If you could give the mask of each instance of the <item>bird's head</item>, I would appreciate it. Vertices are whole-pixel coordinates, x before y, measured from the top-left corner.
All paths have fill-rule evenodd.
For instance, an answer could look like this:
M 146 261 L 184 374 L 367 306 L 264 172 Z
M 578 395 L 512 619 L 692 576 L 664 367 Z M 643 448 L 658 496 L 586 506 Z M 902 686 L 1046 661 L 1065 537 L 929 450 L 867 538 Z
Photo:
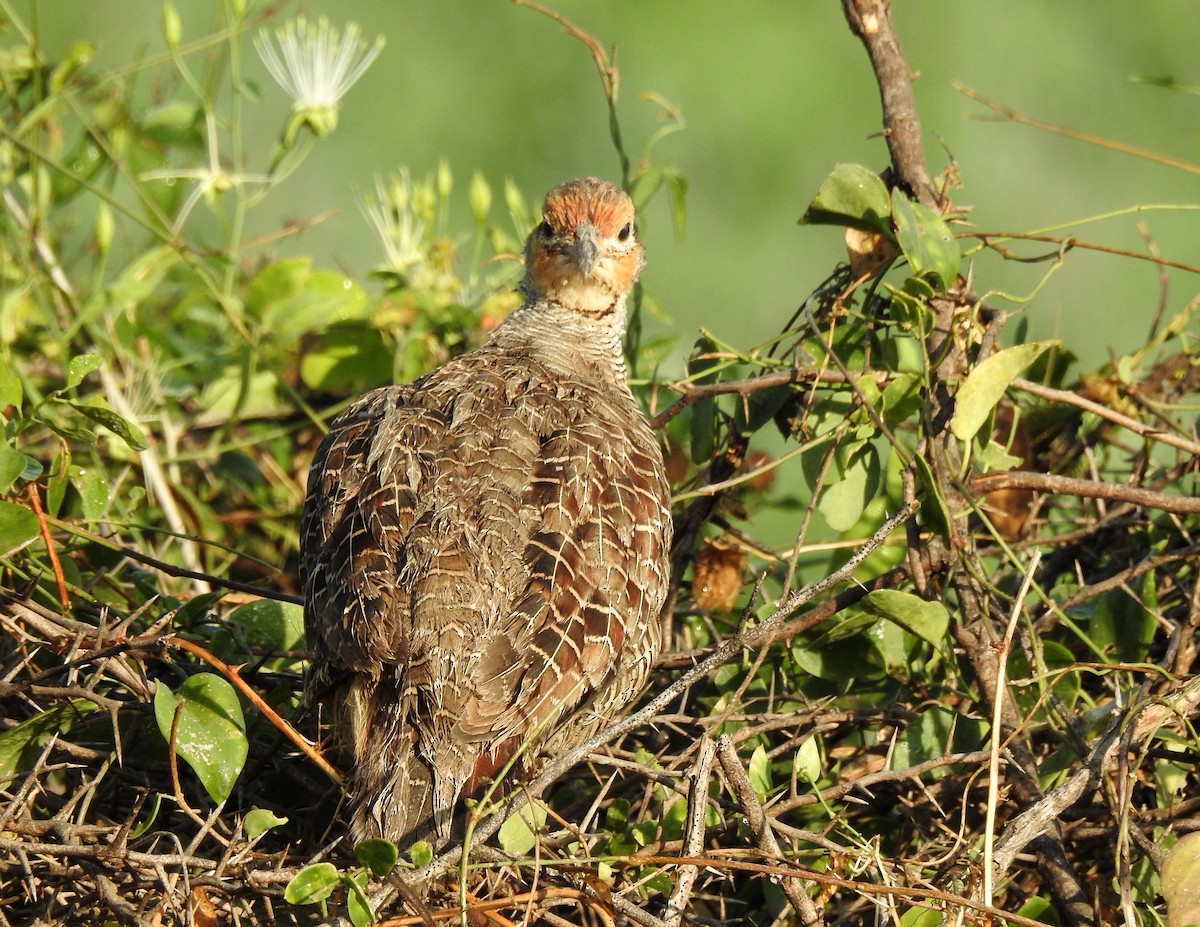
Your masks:
M 633 203 L 626 193 L 610 183 L 594 178 L 586 178 L 561 184 L 547 194 L 543 207 L 543 221 L 530 233 L 525 252 L 526 273 L 525 288 L 528 296 L 549 301 L 589 316 L 605 316 L 629 293 L 644 263 L 644 250 L 636 235 Z

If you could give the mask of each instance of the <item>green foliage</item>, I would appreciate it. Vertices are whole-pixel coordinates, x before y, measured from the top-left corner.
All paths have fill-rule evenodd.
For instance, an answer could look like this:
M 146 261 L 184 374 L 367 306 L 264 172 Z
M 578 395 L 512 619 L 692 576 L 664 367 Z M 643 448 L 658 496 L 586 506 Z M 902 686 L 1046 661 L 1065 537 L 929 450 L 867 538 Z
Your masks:
M 1194 421 L 1198 300 L 1163 296 L 1162 320 L 1143 344 L 1120 344 L 1102 369 L 1075 371 L 1070 341 L 1031 343 L 980 293 L 1002 252 L 952 208 L 953 173 L 937 178 L 940 212 L 860 164 L 839 164 L 818 188 L 801 221 L 849 230 L 850 257 L 817 286 L 797 280 L 797 311 L 766 341 L 750 346 L 738 320 L 698 334 L 689 353 L 642 341 L 638 319 L 658 306 L 652 290 L 641 293 L 627 343 L 632 369 L 656 376 L 635 386 L 664 418 L 679 523 L 673 651 L 654 669 L 654 692 L 732 634 L 780 620 L 796 590 L 831 573 L 901 504 L 921 503 L 910 533 L 883 539 L 846 585 L 776 625 L 772 643 L 740 652 L 617 746 L 611 769 L 595 758 L 494 828 L 503 863 L 467 853 L 456 890 L 434 873 L 430 904 L 579 888 L 658 911 L 684 883 L 678 863 L 693 809 L 704 826 L 699 895 L 729 921 L 788 921 L 778 883 L 804 868 L 900 891 L 896 917 L 907 926 L 960 922 L 966 903 L 930 911 L 901 893 L 911 885 L 966 897 L 983 861 L 982 806 L 999 643 L 1014 612 L 1003 738 L 1032 770 L 1005 759 L 997 830 L 1086 763 L 1098 763 L 1128 794 L 1098 789 L 1073 805 L 1062 853 L 1103 906 L 1157 919 L 1156 873 L 1128 828 L 1151 822 L 1162 841 L 1197 785 L 1193 702 L 1196 513 L 1171 501 L 1195 498 Z M 243 130 L 273 86 L 253 88 L 243 66 L 253 38 L 276 11 L 225 3 L 211 35 L 188 41 L 179 10 L 163 6 L 164 48 L 106 74 L 92 70 L 86 42 L 49 61 L 35 40 L 0 53 L 0 172 L 6 198 L 0 225 L 0 558 L 3 626 L 0 751 L 6 834 L 40 844 L 19 877 L 37 897 L 13 917 L 39 917 L 56 879 L 73 879 L 82 917 L 110 919 L 93 871 L 47 851 L 48 841 L 110 841 L 109 874 L 125 897 L 186 917 L 155 869 L 167 851 L 181 854 L 169 877 L 220 873 L 222 919 L 295 923 L 345 916 L 358 927 L 372 921 L 372 893 L 398 869 L 435 867 L 443 847 L 372 840 L 337 846 L 339 794 L 279 730 L 291 722 L 319 742 L 318 713 L 300 710 L 305 641 L 295 573 L 303 473 L 328 418 L 363 390 L 414 377 L 479 344 L 517 302 L 518 254 L 538 208 L 516 184 L 474 171 L 462 190 L 451 164 L 383 176 L 358 205 L 380 242 L 373 275 L 362 281 L 307 255 L 292 226 L 263 241 L 248 237 L 248 218 L 267 195 L 286 196 L 310 151 L 338 127 L 338 104 L 295 99 L 272 151 L 250 150 Z M 666 118 L 634 158 L 619 150 L 631 194 L 644 216 L 661 196 L 678 238 L 684 234 L 687 179 L 655 147 L 683 121 L 662 97 L 649 96 Z M 783 847 L 767 854 L 725 775 L 692 792 L 697 742 L 726 733 Z M 997 889 L 997 905 L 1054 924 L 1053 888 L 1022 857 Z M 1014 470 L 1096 484 L 1096 495 L 1049 491 L 1035 499 L 989 488 Z M 290 33 L 351 42 L 345 79 L 380 46 L 307 20 Z M 1188 855 L 1176 851 L 1160 876 L 1173 918 L 1187 905 Z M 1017 601 L 1033 546 L 1046 554 L 1027 596 Z M 245 702 L 225 676 L 237 672 L 270 710 Z M 848 888 L 833 904 L 847 924 L 862 913 Z M 1051 270 L 1023 264 L 1035 294 Z M 617 145 L 615 83 L 605 82 Z M 1065 239 L 1052 268 L 1076 258 Z M 1101 749 L 1107 735 L 1127 737 L 1112 754 Z
M 209 673 L 201 673 L 189 678 L 173 694 L 161 680 L 155 689 L 154 710 L 159 729 L 168 743 L 193 769 L 213 801 L 220 803 L 229 797 L 245 763 L 249 747 L 245 732 L 245 721 L 236 693 L 230 684 L 220 677 Z

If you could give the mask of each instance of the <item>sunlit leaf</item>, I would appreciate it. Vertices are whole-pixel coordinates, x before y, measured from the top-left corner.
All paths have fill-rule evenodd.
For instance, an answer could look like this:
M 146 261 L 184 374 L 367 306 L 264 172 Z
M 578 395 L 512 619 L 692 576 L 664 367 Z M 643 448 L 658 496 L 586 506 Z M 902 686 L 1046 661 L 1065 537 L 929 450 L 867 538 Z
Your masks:
M 1057 345 L 1058 341 L 1045 341 L 1013 346 L 990 356 L 972 370 L 962 384 L 955 398 L 955 411 L 950 426 L 954 435 L 964 441 L 972 440 L 1013 381 L 1048 348 Z
M 0 438 L 0 493 L 7 492 L 26 469 L 28 458 Z
M 914 907 L 908 909 L 900 918 L 900 927 L 942 927 L 946 922 L 946 918 L 943 912 L 926 907 Z
M 100 368 L 102 361 L 100 355 L 90 354 L 75 356 L 69 361 L 66 372 L 66 388 L 72 388 L 77 387 L 87 375 Z
M 949 625 L 950 613 L 942 602 L 925 600 L 911 593 L 889 589 L 880 589 L 868 593 L 860 602 L 858 607 L 864 611 L 897 624 L 916 636 L 936 646 L 943 642 Z
M 367 839 L 362 841 L 355 846 L 355 853 L 360 862 L 376 877 L 383 877 L 389 874 L 395 866 L 399 857 L 399 852 L 395 844 L 387 840 L 379 839 Z
M 60 400 L 118 436 L 132 449 L 136 451 L 144 450 L 149 446 L 144 433 L 138 426 L 119 415 L 110 408 L 100 398 L 92 398 L 78 401 Z
M 0 734 L 0 782 L 29 770 L 37 760 L 45 745 L 52 736 L 66 734 L 81 716 L 98 710 L 94 703 L 83 699 L 76 699 L 69 703 L 57 705 L 18 724 Z
M 539 804 L 529 803 L 509 817 L 500 828 L 499 839 L 502 848 L 508 853 L 515 855 L 525 855 L 536 845 L 536 833 L 542 829 L 545 824 L 547 813 L 546 809 Z
M 283 651 L 302 650 L 305 643 L 303 609 L 300 605 L 267 599 L 261 599 L 238 606 L 228 617 L 227 622 L 240 626 L 246 643 L 250 646 Z
M 293 904 L 312 904 L 326 900 L 341 881 L 338 870 L 330 863 L 324 862 L 305 867 L 290 880 L 285 888 L 284 899 Z
M 290 818 L 277 816 L 274 812 L 266 809 L 255 808 L 246 814 L 243 823 L 243 831 L 247 839 L 252 841 L 269 830 L 287 823 Z
M 98 521 L 105 515 L 111 499 L 112 489 L 104 466 L 94 461 L 85 467 L 76 465 L 69 466 L 70 481 L 79 495 L 84 518 L 90 521 Z
M 896 189 L 892 196 L 892 216 L 896 226 L 896 237 L 916 277 L 932 273 L 937 278 L 943 289 L 949 289 L 957 276 L 961 255 L 958 243 L 941 217 L 931 209 L 904 196 L 900 191 Z
M 827 483 L 818 503 L 818 509 L 832 529 L 839 532 L 847 531 L 859 521 L 869 501 L 874 498 L 879 489 L 882 472 L 878 453 L 872 444 L 863 444 L 844 466 L 838 466 L 833 478 Z
M 9 407 L 20 408 L 23 396 L 23 390 L 20 379 L 7 360 L 0 355 L 0 413 Z
M 429 865 L 433 859 L 433 850 L 429 843 L 425 841 L 416 841 L 409 849 L 409 857 L 412 863 L 415 868 L 422 868 Z
M 1162 894 L 1167 903 L 1168 911 L 1168 922 L 1171 927 L 1200 924 L 1200 832 L 1191 832 L 1180 837 L 1172 847 L 1164 859 L 1161 872 Z
M 364 870 L 354 873 L 343 880 L 348 889 L 347 902 L 348 913 L 354 927 L 368 927 L 373 919 L 373 913 L 365 889 L 366 885 L 369 880 L 369 873 Z
M 797 775 L 802 781 L 815 782 L 821 777 L 822 771 L 821 751 L 815 735 L 806 738 L 797 749 L 793 759 L 793 767 Z
M 769 758 L 764 747 L 759 745 L 752 754 L 748 766 L 748 772 L 749 778 L 758 796 L 762 799 L 769 795 L 773 787 Z
M 235 690 L 225 679 L 210 673 L 200 673 L 188 678 L 174 694 L 161 680 L 157 685 L 154 697 L 155 716 L 162 736 L 170 743 L 177 707 L 179 716 L 175 747 L 177 753 L 194 771 L 209 795 L 216 802 L 222 802 L 229 797 L 244 765 L 248 752 L 244 717 Z
M 892 210 L 887 188 L 877 174 L 865 167 L 857 164 L 839 164 L 823 182 L 800 222 L 807 224 L 829 224 L 854 227 L 869 231 L 876 231 L 891 235 L 891 229 L 887 220 Z
M 38 536 L 40 528 L 37 516 L 26 507 L 5 501 L 0 501 L 0 554 L 17 548 Z

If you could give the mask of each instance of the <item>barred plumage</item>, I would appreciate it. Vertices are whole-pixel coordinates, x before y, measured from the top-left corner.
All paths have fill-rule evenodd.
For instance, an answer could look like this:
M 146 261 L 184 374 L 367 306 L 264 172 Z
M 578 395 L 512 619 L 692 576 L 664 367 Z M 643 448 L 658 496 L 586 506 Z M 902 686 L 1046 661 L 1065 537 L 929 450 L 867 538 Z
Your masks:
M 546 197 L 544 219 L 526 243 L 525 303 L 482 346 L 412 383 L 379 389 L 359 399 L 335 420 L 312 465 L 302 525 L 302 564 L 311 665 L 308 698 L 331 703 L 353 764 L 350 782 L 355 837 L 381 836 L 400 842 L 448 838 L 458 799 L 471 796 L 518 752 L 524 773 L 544 754 L 575 746 L 637 696 L 659 649 L 658 614 L 666 593 L 671 528 L 667 482 L 658 443 L 628 389 L 621 352 L 626 298 L 643 264 L 630 200 L 618 187 L 590 178 L 561 185 Z

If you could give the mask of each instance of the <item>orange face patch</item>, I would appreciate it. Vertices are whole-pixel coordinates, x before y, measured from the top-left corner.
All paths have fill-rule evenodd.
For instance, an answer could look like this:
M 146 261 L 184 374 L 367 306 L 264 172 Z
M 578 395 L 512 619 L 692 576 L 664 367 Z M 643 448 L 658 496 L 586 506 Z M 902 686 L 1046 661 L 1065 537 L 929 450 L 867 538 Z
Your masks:
M 545 219 L 557 234 L 569 234 L 585 221 L 591 221 L 605 238 L 616 236 L 625 225 L 634 222 L 634 205 L 624 191 L 613 185 L 595 178 L 585 178 L 563 184 L 546 194 L 543 210 Z

